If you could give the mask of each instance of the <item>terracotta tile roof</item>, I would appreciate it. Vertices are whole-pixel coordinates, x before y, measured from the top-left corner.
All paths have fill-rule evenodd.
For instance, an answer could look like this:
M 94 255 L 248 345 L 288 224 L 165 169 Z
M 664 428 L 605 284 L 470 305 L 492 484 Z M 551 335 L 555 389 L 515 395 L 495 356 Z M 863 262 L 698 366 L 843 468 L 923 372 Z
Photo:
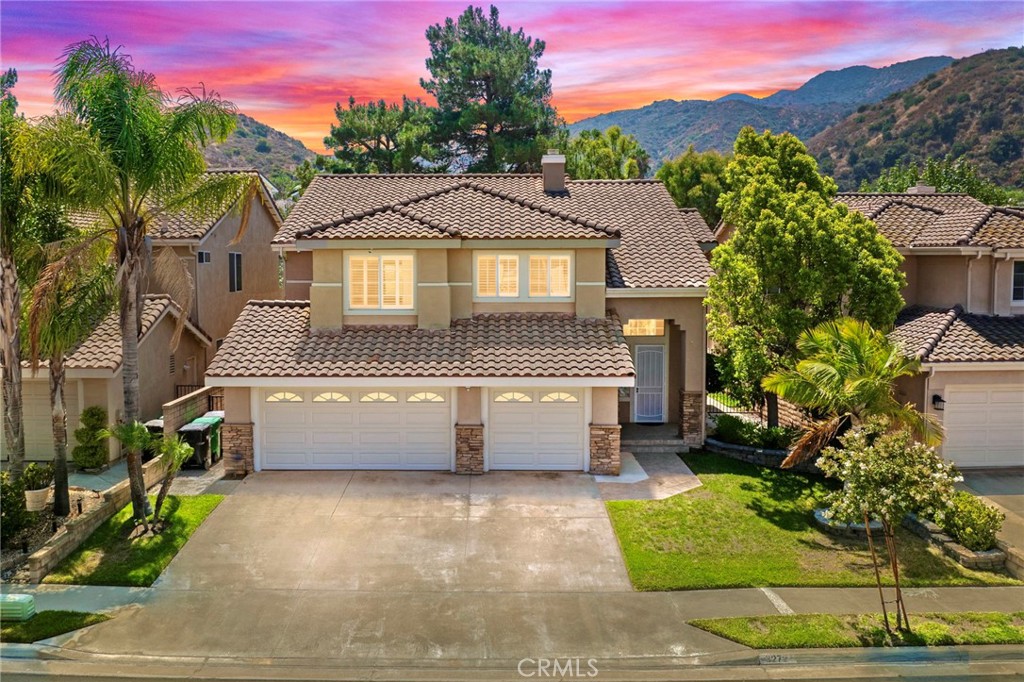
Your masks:
M 678 209 L 661 182 L 647 180 L 625 181 L 566 181 L 566 193 L 544 193 L 541 175 L 466 175 L 322 175 L 315 178 L 274 239 L 277 244 L 292 244 L 296 239 L 385 237 L 406 238 L 412 236 L 478 238 L 620 238 L 620 245 L 610 257 L 616 274 L 608 278 L 609 287 L 678 287 L 705 286 L 712 272 L 697 242 L 713 240 L 709 229 L 696 211 Z M 372 225 L 366 222 L 367 217 L 377 218 Z
M 449 329 L 429 330 L 408 326 L 347 326 L 337 331 L 309 331 L 309 301 L 252 301 L 246 306 L 206 372 L 209 377 L 363 377 L 632 377 L 634 367 L 617 318 L 586 319 L 564 314 L 489 314 L 453 321 Z
M 1024 361 L 1024 316 L 1012 316 L 1008 317 L 968 314 L 958 305 L 948 309 L 914 306 L 904 309 L 897 318 L 896 325 L 890 336 L 902 345 L 907 352 L 918 356 L 925 362 L 933 363 L 952 362 L 991 362 Z
M 93 331 L 68 357 L 66 363 L 66 369 L 104 369 L 114 371 L 120 367 L 122 360 L 122 345 L 118 313 L 116 309 L 103 318 Z M 166 313 L 176 316 L 180 314 L 181 309 L 168 295 L 146 295 L 143 300 L 143 306 L 141 318 L 140 338 L 143 342 L 146 336 L 156 323 Z M 194 326 L 188 325 L 193 333 L 207 344 L 211 344 L 212 340 Z M 22 363 L 27 366 L 27 362 Z
M 877 224 L 879 231 L 898 247 L 977 246 L 999 248 L 1019 248 L 1024 246 L 1024 212 L 1009 208 L 990 207 L 964 194 L 839 194 L 838 200 L 863 213 Z

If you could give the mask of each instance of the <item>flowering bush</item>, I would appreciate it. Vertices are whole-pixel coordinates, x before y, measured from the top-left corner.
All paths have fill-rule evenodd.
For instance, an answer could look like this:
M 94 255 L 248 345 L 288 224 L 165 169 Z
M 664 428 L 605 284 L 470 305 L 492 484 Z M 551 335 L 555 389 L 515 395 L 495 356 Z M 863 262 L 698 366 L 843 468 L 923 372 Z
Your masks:
M 914 441 L 908 431 L 885 432 L 881 422 L 871 422 L 850 431 L 841 438 L 842 448 L 829 447 L 824 451 L 817 464 L 826 475 L 843 480 L 843 487 L 831 495 L 829 500 L 831 516 L 844 523 L 861 523 L 865 514 L 892 525 L 898 525 L 906 514 L 915 513 L 933 518 L 941 525 L 953 508 L 954 483 L 963 480 L 955 468 L 943 460 L 933 448 Z
M 996 536 L 1005 519 L 1005 515 L 996 509 L 986 504 L 970 493 L 958 491 L 953 498 L 953 508 L 943 522 L 937 521 L 941 527 L 961 544 L 974 551 L 983 551 L 991 549 L 995 546 Z

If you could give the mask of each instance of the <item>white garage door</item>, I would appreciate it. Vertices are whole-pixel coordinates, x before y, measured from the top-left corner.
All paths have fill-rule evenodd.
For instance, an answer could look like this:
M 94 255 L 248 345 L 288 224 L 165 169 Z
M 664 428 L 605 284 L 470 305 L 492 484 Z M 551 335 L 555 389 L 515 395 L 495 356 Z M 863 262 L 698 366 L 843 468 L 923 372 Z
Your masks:
M 272 389 L 261 392 L 260 450 L 261 466 L 267 469 L 373 469 L 448 470 L 451 466 L 451 442 L 452 432 L 450 395 L 446 389 L 338 389 Z
M 48 381 L 24 381 L 22 394 L 26 460 L 52 460 L 54 456 L 54 443 Z M 66 382 L 64 395 L 67 418 L 68 454 L 70 459 L 71 450 L 77 443 L 74 438 L 74 431 L 79 425 L 79 411 L 77 391 L 77 382 Z
M 583 470 L 584 446 L 584 396 L 581 389 L 550 389 L 538 390 L 516 389 L 492 389 L 490 393 L 486 429 L 489 441 L 489 468 L 494 469 L 552 470 Z
M 946 430 L 946 438 L 942 448 L 944 457 L 963 467 L 1024 466 L 1024 386 L 1007 385 L 1001 386 L 979 386 L 947 387 L 945 394 L 944 422 Z

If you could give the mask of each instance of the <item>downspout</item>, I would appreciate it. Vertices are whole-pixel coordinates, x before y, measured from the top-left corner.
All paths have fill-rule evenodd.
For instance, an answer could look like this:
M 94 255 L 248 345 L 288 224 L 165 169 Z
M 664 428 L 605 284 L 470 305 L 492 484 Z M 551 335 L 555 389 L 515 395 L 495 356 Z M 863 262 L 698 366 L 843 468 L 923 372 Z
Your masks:
M 1009 252 L 1004 252 L 1001 259 L 997 259 L 993 253 L 993 261 L 991 283 L 990 308 L 990 314 L 997 315 L 996 305 L 998 290 L 998 278 L 999 268 L 1002 263 L 1007 262 L 1010 258 Z
M 200 321 L 201 317 L 200 310 L 200 302 L 201 298 L 199 294 L 199 272 L 197 256 L 197 244 L 190 244 L 188 248 L 192 258 L 192 265 L 195 273 L 194 284 L 194 299 L 193 303 L 195 310 L 195 321 L 196 325 L 202 328 Z
M 972 294 L 972 266 L 974 261 L 979 260 L 982 256 L 980 249 L 973 259 L 968 257 L 967 266 L 966 306 L 966 312 L 971 314 L 972 310 L 971 300 L 972 300 L 971 292 Z

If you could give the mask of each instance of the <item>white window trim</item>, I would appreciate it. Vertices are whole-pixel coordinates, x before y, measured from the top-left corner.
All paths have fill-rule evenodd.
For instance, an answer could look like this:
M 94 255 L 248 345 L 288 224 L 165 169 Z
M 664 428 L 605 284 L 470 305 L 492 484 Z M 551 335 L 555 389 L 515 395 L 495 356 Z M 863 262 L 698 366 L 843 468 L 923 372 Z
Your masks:
M 343 312 L 347 315 L 416 315 L 418 266 L 415 251 L 408 250 L 394 251 L 344 251 L 344 275 Z M 350 276 L 351 270 L 350 263 L 351 257 L 375 257 L 379 258 L 389 256 L 408 256 L 412 258 L 413 283 L 412 290 L 412 307 L 351 308 L 350 303 Z M 383 295 L 383 267 L 378 266 L 378 295 L 381 299 Z
M 474 250 L 473 255 L 473 276 L 472 289 L 474 302 L 499 303 L 547 302 L 573 302 L 575 298 L 575 252 L 571 250 Z M 479 268 L 478 261 L 481 256 L 516 256 L 519 260 L 518 296 L 478 296 Z M 530 275 L 529 256 L 569 256 L 569 296 L 530 296 Z
M 1012 306 L 1024 306 L 1024 298 L 1014 298 L 1014 272 L 1017 266 L 1020 265 L 1024 268 L 1024 260 L 1013 260 L 1010 269 L 1010 300 Z

